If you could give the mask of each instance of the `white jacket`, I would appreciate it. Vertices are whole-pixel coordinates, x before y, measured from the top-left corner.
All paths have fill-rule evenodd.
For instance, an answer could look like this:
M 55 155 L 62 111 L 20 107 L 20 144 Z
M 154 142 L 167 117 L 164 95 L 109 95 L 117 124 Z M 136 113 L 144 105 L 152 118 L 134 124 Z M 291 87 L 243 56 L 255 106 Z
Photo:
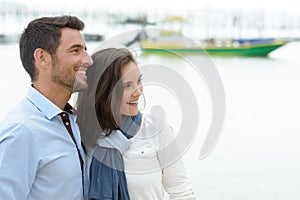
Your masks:
M 184 165 L 180 158 L 180 152 L 177 147 L 175 140 L 173 129 L 167 124 L 158 119 L 153 119 L 153 116 L 147 115 L 143 115 L 142 125 L 140 129 L 133 138 L 129 139 L 129 146 L 126 151 L 121 150 L 125 165 L 125 170 L 130 199 L 133 200 L 194 200 L 195 198 L 191 185 L 185 171 Z M 94 149 L 87 148 L 87 162 L 89 168 Z M 99 138 L 97 142 L 99 146 L 106 146 L 107 141 L 103 141 Z
M 175 143 L 174 144 L 175 139 L 173 129 L 165 123 L 158 122 L 149 115 L 143 116 L 142 126 L 136 135 L 130 139 L 130 143 L 129 148 L 123 154 L 125 165 L 126 176 L 131 200 L 161 200 L 170 199 L 174 200 L 195 199 L 195 196 L 188 178 L 185 172 L 184 165 L 180 158 L 180 153 Z

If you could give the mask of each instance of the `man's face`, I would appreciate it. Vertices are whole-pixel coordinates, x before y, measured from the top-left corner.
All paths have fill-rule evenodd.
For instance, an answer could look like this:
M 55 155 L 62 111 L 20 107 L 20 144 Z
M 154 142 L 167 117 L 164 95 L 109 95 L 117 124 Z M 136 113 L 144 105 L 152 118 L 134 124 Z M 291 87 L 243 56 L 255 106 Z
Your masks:
M 86 51 L 86 46 L 83 38 L 79 30 L 68 28 L 63 28 L 61 37 L 60 44 L 57 49 L 56 55 L 52 61 L 51 79 L 54 83 L 58 84 L 70 92 L 73 93 L 87 88 L 88 84 L 87 83 L 87 78 L 86 73 L 87 67 L 91 65 L 93 62 L 91 58 Z

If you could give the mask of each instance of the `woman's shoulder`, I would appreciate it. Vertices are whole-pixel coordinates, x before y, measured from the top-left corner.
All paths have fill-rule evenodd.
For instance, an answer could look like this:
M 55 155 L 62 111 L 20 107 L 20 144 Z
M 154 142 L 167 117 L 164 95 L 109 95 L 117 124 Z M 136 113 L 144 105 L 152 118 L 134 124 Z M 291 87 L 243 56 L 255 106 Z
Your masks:
M 159 106 L 155 106 L 151 108 L 150 112 L 144 113 L 143 114 L 143 126 L 155 128 L 154 129 L 157 131 L 161 130 L 162 129 L 166 126 L 167 126 L 167 120 L 166 115 L 163 109 Z
M 174 139 L 175 137 L 173 128 L 171 127 L 167 121 L 166 115 L 163 110 L 162 110 L 159 108 L 154 108 L 148 113 L 143 114 L 143 128 L 149 130 L 151 130 L 152 134 L 153 134 L 157 135 L 158 139 L 160 142 L 161 143 L 166 143 L 162 141 L 170 141 Z

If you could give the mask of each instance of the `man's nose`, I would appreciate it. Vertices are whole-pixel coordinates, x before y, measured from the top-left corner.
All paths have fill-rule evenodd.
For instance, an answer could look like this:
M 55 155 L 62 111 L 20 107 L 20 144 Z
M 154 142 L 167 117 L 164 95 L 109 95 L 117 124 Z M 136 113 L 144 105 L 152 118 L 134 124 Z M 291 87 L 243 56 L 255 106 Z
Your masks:
M 89 66 L 93 64 L 93 60 L 91 56 L 86 52 L 85 53 L 85 54 L 82 59 L 82 64 L 85 66 Z

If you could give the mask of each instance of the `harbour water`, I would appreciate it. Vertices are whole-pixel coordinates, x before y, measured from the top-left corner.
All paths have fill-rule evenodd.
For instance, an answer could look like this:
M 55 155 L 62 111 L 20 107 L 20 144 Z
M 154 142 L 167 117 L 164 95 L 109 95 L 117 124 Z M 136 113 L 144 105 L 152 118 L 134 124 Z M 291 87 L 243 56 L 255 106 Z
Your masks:
M 265 58 L 229 57 L 219 57 L 215 56 L 210 58 L 217 70 L 223 83 L 226 99 L 226 117 L 220 139 L 211 153 L 204 159 L 200 160 L 199 155 L 210 121 L 212 111 L 210 97 L 202 80 L 192 82 L 191 86 L 197 94 L 200 115 L 199 126 L 199 132 L 195 139 L 183 158 L 189 176 L 198 199 L 215 200 L 300 200 L 300 158 L 298 154 L 300 150 L 300 73 L 299 42 L 293 42 L 275 51 Z M 25 95 L 30 84 L 29 77 L 20 64 L 18 44 L 6 44 L 0 46 L 1 65 L 0 82 L 1 97 L 0 104 L 0 121 L 7 112 L 16 105 L 19 100 Z M 176 98 L 165 91 L 157 92 L 149 87 L 146 91 L 147 105 L 160 104 L 165 105 L 170 124 L 177 130 L 180 125 L 180 118 L 177 114 L 180 110 L 180 103 L 176 102 Z M 177 59 L 158 55 L 152 55 L 139 57 L 139 63 L 153 63 L 174 66 L 179 74 L 188 74 Z M 98 43 L 87 43 L 90 51 L 96 47 Z M 191 81 L 195 79 L 191 74 Z

